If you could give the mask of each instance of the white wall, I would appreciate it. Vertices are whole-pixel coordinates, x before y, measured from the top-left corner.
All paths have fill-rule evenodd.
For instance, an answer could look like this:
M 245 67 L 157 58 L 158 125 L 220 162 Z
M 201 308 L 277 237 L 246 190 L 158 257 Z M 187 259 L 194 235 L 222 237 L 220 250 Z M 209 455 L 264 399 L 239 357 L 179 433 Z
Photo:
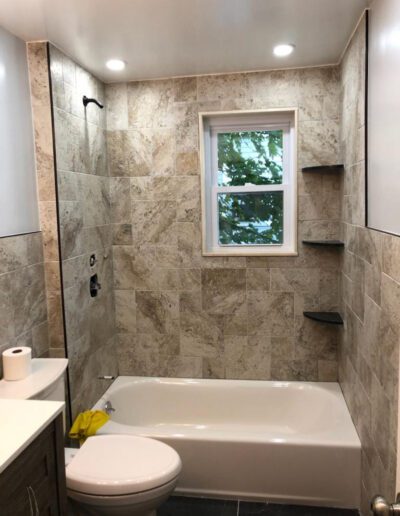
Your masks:
M 374 0 L 371 6 L 369 18 L 370 27 L 369 36 L 369 89 L 368 112 L 368 227 L 400 235 L 400 0 Z
M 39 227 L 33 132 L 28 71 L 25 43 L 0 27 L 0 237 L 5 236 L 38 231 Z

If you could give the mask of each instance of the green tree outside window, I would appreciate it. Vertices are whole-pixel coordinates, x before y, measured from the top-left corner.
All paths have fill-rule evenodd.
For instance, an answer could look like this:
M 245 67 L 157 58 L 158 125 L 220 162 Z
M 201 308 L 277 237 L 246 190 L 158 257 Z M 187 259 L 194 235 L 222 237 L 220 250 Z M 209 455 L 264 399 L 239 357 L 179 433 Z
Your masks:
M 273 185 L 282 184 L 283 176 L 283 130 L 265 131 L 260 130 L 223 133 L 218 133 L 218 186 Z M 219 242 L 223 245 L 258 245 L 279 244 L 283 243 L 283 191 L 267 191 L 248 193 L 218 193 L 219 229 Z

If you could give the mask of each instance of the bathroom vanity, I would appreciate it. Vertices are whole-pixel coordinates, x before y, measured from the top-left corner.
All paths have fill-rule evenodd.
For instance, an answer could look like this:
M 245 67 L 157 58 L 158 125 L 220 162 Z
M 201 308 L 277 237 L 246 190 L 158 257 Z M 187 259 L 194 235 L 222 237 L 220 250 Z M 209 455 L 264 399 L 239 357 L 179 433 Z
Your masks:
M 2 416 L 0 422 L 0 510 L 2 516 L 35 516 L 43 514 L 54 516 L 61 516 L 66 514 L 66 492 L 62 414 L 64 403 L 50 401 L 18 400 L 0 399 L 0 412 Z

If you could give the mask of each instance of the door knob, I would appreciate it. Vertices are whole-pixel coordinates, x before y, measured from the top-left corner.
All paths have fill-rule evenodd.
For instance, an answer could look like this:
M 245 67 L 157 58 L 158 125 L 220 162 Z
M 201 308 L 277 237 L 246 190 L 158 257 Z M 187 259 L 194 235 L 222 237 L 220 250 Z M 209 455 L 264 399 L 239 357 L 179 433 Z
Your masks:
M 397 494 L 396 504 L 389 504 L 384 497 L 378 495 L 373 498 L 371 502 L 371 511 L 374 516 L 393 516 L 400 515 L 400 498 Z

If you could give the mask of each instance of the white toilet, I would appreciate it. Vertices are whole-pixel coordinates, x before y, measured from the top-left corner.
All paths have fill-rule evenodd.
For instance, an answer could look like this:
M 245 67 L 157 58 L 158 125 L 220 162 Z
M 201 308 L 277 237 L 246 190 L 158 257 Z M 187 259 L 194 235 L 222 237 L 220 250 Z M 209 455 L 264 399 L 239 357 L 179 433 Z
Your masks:
M 181 460 L 176 451 L 166 444 L 150 438 L 128 435 L 102 435 L 88 438 L 80 449 L 65 449 L 67 490 L 74 511 L 72 515 L 125 516 L 152 516 L 156 514 L 156 510 L 173 492 L 181 470 Z M 0 398 L 38 399 L 60 401 L 65 401 L 64 374 L 68 361 L 64 359 L 33 359 L 32 364 L 32 375 L 24 380 L 12 382 L 0 381 Z
M 80 449 L 66 449 L 67 458 L 66 473 L 68 495 L 84 513 L 103 516 L 113 515 L 128 516 L 139 515 L 144 516 L 156 514 L 155 510 L 170 496 L 175 487 L 181 468 L 181 462 L 178 454 L 172 448 L 161 442 L 147 438 L 129 435 L 103 435 L 89 438 Z

